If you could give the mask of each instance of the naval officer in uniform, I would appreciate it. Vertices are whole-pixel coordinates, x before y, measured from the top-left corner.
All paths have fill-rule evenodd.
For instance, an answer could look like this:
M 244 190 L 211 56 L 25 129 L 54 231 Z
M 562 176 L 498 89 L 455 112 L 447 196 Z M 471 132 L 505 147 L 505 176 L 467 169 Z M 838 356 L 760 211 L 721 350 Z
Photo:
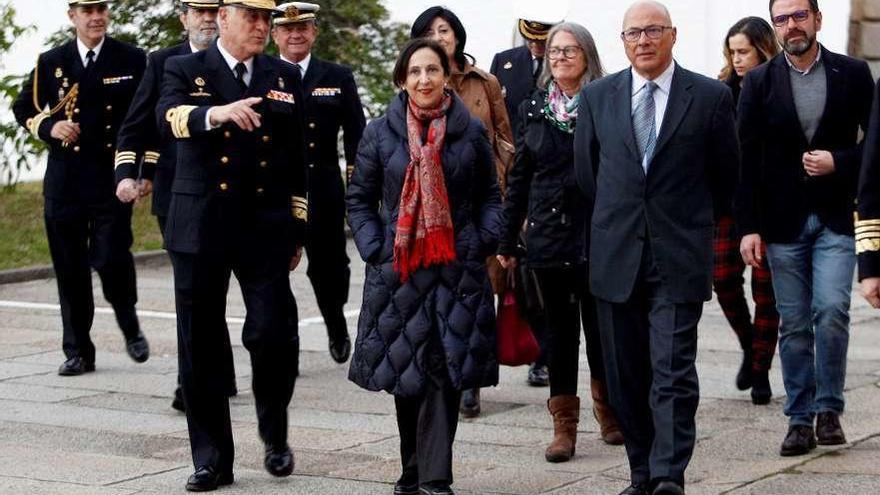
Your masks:
M 64 377 L 95 371 L 95 348 L 90 337 L 94 314 L 91 268 L 99 273 L 105 298 L 111 305 L 126 341 L 126 352 L 137 362 L 145 362 L 149 356 L 148 344 L 140 329 L 135 307 L 137 300 L 135 270 L 132 256 L 131 205 L 120 202 L 114 195 L 113 161 L 117 134 L 144 71 L 145 55 L 141 50 L 105 35 L 111 16 L 105 0 L 69 0 L 68 17 L 75 28 L 76 38 L 40 55 L 36 66 L 12 107 L 17 121 L 49 146 L 49 154 L 43 188 L 45 224 L 58 288 L 62 315 L 64 362 L 57 372 Z
M 869 130 L 865 138 L 864 160 L 861 168 L 858 195 L 858 216 L 856 220 L 855 233 L 856 251 L 858 255 L 858 274 L 863 295 L 874 308 L 880 309 L 880 84 L 878 82 L 873 100 Z
M 306 252 L 308 259 L 308 275 L 327 329 L 331 357 L 338 363 L 346 362 L 352 350 L 343 309 L 348 299 L 350 278 L 349 259 L 346 253 L 344 185 L 340 171 L 338 140 L 340 129 L 343 133 L 344 157 L 349 177 L 355 161 L 358 145 L 365 126 L 365 117 L 352 71 L 347 67 L 319 59 L 312 54 L 312 48 L 318 34 L 316 15 L 321 6 L 313 3 L 293 2 L 279 5 L 280 14 L 275 17 L 272 35 L 282 59 L 297 68 L 303 76 L 305 98 L 303 106 L 306 118 L 307 164 L 309 191 L 309 219 Z
M 181 0 L 179 17 L 188 38 L 180 44 L 153 52 L 148 57 L 146 70 L 125 120 L 121 127 L 117 144 L 116 161 L 117 198 L 127 203 L 152 193 L 152 212 L 157 218 L 160 230 L 164 234 L 177 156 L 177 142 L 170 134 L 160 135 L 155 116 L 156 105 L 159 99 L 166 60 L 173 56 L 190 54 L 206 49 L 214 42 L 218 34 L 217 16 L 220 0 Z M 228 379 L 230 397 L 237 394 L 232 351 L 227 332 L 218 336 L 226 338 L 220 348 L 221 353 L 218 357 L 225 365 L 224 373 Z M 184 412 L 185 406 L 179 385 L 175 391 L 171 407 Z
M 161 126 L 178 140 L 178 155 L 164 240 L 174 268 L 178 323 L 179 367 L 195 471 L 185 486 L 192 491 L 207 491 L 233 482 L 234 451 L 224 366 L 217 358 L 219 348 L 225 345 L 224 302 L 231 272 L 236 274 L 247 311 L 241 339 L 250 354 L 259 432 L 265 446 L 264 467 L 274 476 L 289 476 L 294 468 L 294 458 L 287 441 L 287 408 L 292 397 L 297 371 L 299 343 L 295 325 L 290 325 L 289 270 L 297 267 L 305 240 L 307 210 L 301 76 L 292 66 L 262 53 L 268 39 L 275 3 L 271 0 L 225 0 L 218 12 L 220 39 L 205 51 L 168 59 L 156 114 Z

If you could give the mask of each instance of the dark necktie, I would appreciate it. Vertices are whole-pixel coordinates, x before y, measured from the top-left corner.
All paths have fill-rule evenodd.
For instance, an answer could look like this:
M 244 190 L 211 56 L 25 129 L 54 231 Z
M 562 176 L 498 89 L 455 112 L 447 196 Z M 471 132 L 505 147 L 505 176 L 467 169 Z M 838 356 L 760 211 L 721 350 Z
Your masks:
M 242 94 L 246 92 L 247 88 L 247 84 L 245 81 L 244 77 L 247 72 L 246 66 L 241 61 L 235 66 L 234 70 L 239 87 Z
M 543 57 L 538 57 L 535 59 L 537 62 L 536 67 L 533 74 L 533 78 L 536 82 L 539 77 L 541 73 L 543 65 Z
M 93 67 L 95 60 L 94 61 L 95 53 L 93 50 L 88 50 L 86 56 L 85 66 L 84 67 L 87 73 Z

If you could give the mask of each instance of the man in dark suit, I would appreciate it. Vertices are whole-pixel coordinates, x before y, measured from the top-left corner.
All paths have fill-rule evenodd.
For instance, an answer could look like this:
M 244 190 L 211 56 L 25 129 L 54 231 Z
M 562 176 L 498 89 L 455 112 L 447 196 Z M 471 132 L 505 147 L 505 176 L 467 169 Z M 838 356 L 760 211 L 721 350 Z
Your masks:
M 496 77 L 501 85 L 508 113 L 512 117 L 518 115 L 519 105 L 534 92 L 537 79 L 543 68 L 544 54 L 547 35 L 552 27 L 562 20 L 562 15 L 552 21 L 540 20 L 549 18 L 555 13 L 547 11 L 547 5 L 541 5 L 541 10 L 522 14 L 525 18 L 520 18 L 517 22 L 518 31 L 526 44 L 497 53 L 494 57 L 489 71 Z M 511 117 L 511 126 L 514 138 L 518 135 L 519 123 L 517 119 Z
M 350 356 L 351 345 L 343 309 L 348 300 L 350 277 L 349 260 L 346 250 L 344 184 L 339 165 L 338 139 L 340 128 L 343 132 L 344 157 L 349 178 L 354 165 L 358 146 L 365 124 L 365 117 L 352 71 L 344 66 L 318 59 L 312 55 L 311 50 L 318 34 L 316 13 L 321 7 L 314 3 L 292 2 L 277 6 L 281 12 L 274 21 L 272 36 L 280 52 L 281 59 L 297 68 L 302 75 L 305 95 L 304 112 L 307 123 L 306 129 L 308 176 L 310 206 L 306 251 L 308 258 L 308 275 L 327 330 L 330 355 L 338 363 L 345 363 Z
M 596 297 L 610 399 L 622 427 L 633 482 L 622 494 L 682 494 L 686 469 L 695 444 L 695 415 L 700 397 L 696 370 L 697 332 L 704 301 L 710 300 L 713 268 L 713 202 L 730 200 L 739 158 L 731 92 L 722 84 L 686 70 L 673 61 L 672 50 L 678 35 L 666 8 L 657 2 L 645 1 L 632 5 L 624 18 L 622 37 L 631 68 L 589 84 L 581 93 L 575 137 L 575 166 L 579 184 L 592 204 L 589 257 L 591 290 Z
M 878 83 L 872 106 L 870 125 L 866 138 L 864 158 L 859 186 L 858 207 L 858 216 L 856 224 L 856 248 L 859 259 L 859 276 L 862 292 L 867 301 L 875 308 L 880 309 L 880 83 Z
M 118 131 L 144 71 L 145 57 L 141 50 L 105 35 L 111 17 L 105 1 L 69 0 L 68 16 L 75 28 L 76 38 L 41 55 L 12 108 L 19 123 L 49 146 L 49 155 L 44 184 L 46 230 L 59 292 L 63 327 L 63 348 L 66 359 L 57 372 L 63 376 L 78 375 L 95 370 L 95 348 L 90 337 L 94 314 L 91 268 L 99 273 L 105 298 L 112 306 L 125 339 L 128 355 L 138 363 L 149 358 L 149 346 L 140 329 L 135 309 L 137 298 L 135 271 L 132 255 L 131 205 L 122 203 L 114 196 L 113 153 Z
M 873 82 L 867 63 L 828 51 L 815 40 L 823 19 L 816 0 L 779 0 L 770 3 L 771 17 L 783 52 L 746 75 L 739 103 L 739 133 L 742 144 L 743 167 L 735 214 L 742 238 L 740 251 L 746 263 L 758 266 L 765 242 L 780 318 L 779 352 L 787 398 L 784 410 L 790 424 L 779 454 L 785 456 L 803 455 L 819 445 L 833 445 L 847 442 L 838 418 L 843 411 L 852 281 L 856 261 L 853 224 L 853 209 L 862 154 L 858 130 L 867 131 Z
M 217 37 L 217 25 L 216 18 L 220 0 L 181 0 L 180 20 L 187 33 L 187 41 L 149 54 L 145 74 L 136 92 L 127 116 L 120 129 L 117 145 L 116 164 L 117 197 L 123 202 L 129 203 L 152 193 L 152 212 L 157 218 L 160 230 L 164 234 L 177 155 L 177 142 L 170 134 L 160 135 L 155 116 L 156 105 L 159 99 L 166 60 L 173 56 L 184 55 L 207 49 Z M 234 396 L 237 392 L 232 351 L 227 332 L 226 345 L 220 349 L 225 357 L 218 357 L 228 365 L 229 395 Z M 175 391 L 171 407 L 184 412 L 185 405 L 179 385 Z
M 296 325 L 291 325 L 288 270 L 297 267 L 304 242 L 307 207 L 302 113 L 302 85 L 299 73 L 292 67 L 262 53 L 268 39 L 272 13 L 276 12 L 273 0 L 225 0 L 218 13 L 220 39 L 205 51 L 168 59 L 157 114 L 161 126 L 178 140 L 178 155 L 164 239 L 174 268 L 178 323 L 179 368 L 195 469 L 186 486 L 189 491 L 206 491 L 232 482 L 234 452 L 223 360 L 218 349 L 226 345 L 224 302 L 231 272 L 238 278 L 247 312 L 241 336 L 251 359 L 259 432 L 265 446 L 264 466 L 273 476 L 289 476 L 295 463 L 287 439 L 287 408 L 292 397 L 297 372 L 299 343 Z

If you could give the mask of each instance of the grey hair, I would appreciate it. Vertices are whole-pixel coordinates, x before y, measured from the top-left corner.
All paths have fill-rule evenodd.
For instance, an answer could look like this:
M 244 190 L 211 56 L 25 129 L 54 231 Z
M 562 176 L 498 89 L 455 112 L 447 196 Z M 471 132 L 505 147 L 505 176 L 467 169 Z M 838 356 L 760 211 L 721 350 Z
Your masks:
M 553 39 L 558 32 L 567 32 L 573 36 L 585 57 L 586 65 L 586 69 L 580 81 L 580 88 L 584 87 L 588 83 L 604 76 L 605 72 L 598 54 L 598 51 L 592 35 L 585 27 L 577 23 L 571 22 L 564 22 L 554 26 L 548 33 L 546 44 L 546 49 L 549 49 Z M 546 88 L 552 79 L 549 57 L 545 52 L 545 61 L 540 75 L 538 79 L 538 87 L 542 88 Z

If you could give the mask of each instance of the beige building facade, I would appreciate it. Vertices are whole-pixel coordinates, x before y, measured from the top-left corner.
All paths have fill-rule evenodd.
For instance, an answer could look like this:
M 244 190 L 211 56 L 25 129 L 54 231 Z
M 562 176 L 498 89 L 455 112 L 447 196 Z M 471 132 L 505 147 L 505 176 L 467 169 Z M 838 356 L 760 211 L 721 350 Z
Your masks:
M 868 60 L 875 77 L 880 77 L 880 0 L 852 0 L 852 16 L 850 29 L 849 48 L 850 54 Z

